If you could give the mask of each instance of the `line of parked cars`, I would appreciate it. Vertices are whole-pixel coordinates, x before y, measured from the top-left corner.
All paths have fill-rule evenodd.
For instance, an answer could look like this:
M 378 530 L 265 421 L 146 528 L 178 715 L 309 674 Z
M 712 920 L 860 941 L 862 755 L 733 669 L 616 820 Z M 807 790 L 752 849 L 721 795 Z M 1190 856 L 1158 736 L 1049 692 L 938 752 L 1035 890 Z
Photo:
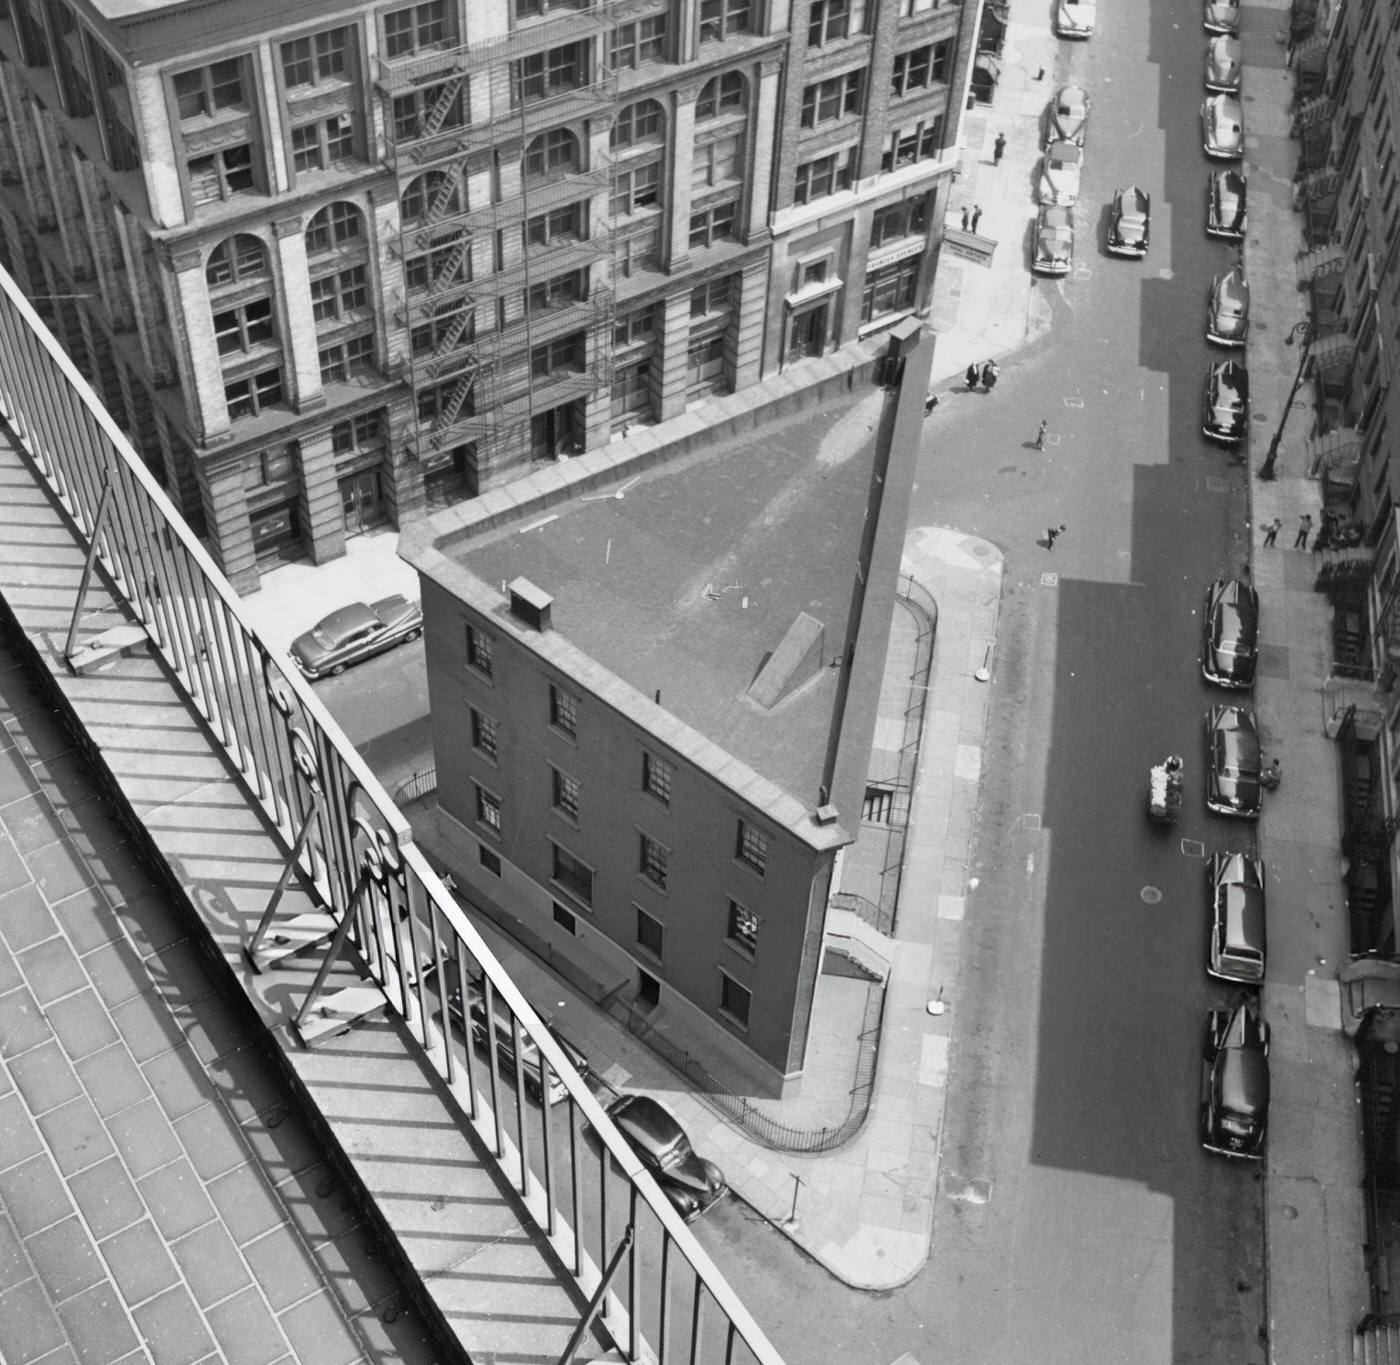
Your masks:
M 1269 1107 L 1269 1027 L 1261 1015 L 1257 993 L 1266 973 L 1266 876 L 1262 860 L 1248 852 L 1218 851 L 1206 863 L 1206 878 L 1210 920 L 1206 967 L 1212 977 L 1244 988 L 1230 1006 L 1209 1010 L 1203 1039 L 1199 1104 L 1201 1143 L 1207 1150 L 1230 1157 L 1262 1158 Z M 1235 163 L 1243 156 L 1242 73 L 1239 0 L 1203 0 L 1203 22 L 1209 39 L 1205 64 L 1206 97 L 1201 108 L 1203 150 L 1210 159 Z M 1243 704 L 1212 704 L 1206 718 L 1208 808 L 1218 813 L 1249 818 L 1258 817 L 1265 775 L 1254 711 Z M 1255 588 L 1244 580 L 1221 578 L 1211 584 L 1205 596 L 1201 664 L 1204 678 L 1215 686 L 1242 692 L 1253 687 L 1258 659 L 1259 601 Z M 1243 360 L 1232 357 L 1210 363 L 1204 384 L 1202 430 L 1208 438 L 1236 447 L 1246 439 L 1249 409 L 1249 377 Z M 1219 347 L 1238 348 L 1245 344 L 1249 323 L 1249 288 L 1241 262 L 1213 279 L 1208 298 L 1206 341 Z M 1242 171 L 1232 165 L 1213 171 L 1208 179 L 1206 229 L 1209 236 L 1232 242 L 1243 240 L 1247 223 L 1247 183 Z

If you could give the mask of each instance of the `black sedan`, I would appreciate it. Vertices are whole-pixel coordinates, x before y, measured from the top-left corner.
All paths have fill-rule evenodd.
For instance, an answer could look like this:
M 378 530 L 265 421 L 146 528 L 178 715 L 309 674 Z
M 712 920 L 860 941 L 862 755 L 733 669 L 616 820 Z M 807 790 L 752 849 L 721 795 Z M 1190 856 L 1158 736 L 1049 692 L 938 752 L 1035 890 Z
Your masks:
M 1229 271 L 1215 277 L 1210 295 L 1206 333 L 1208 340 L 1218 345 L 1235 347 L 1244 345 L 1248 331 L 1250 304 L 1250 292 L 1242 265 L 1237 265 Z
M 1032 266 L 1033 273 L 1048 275 L 1066 275 L 1073 268 L 1074 230 L 1072 210 L 1068 207 L 1053 205 L 1042 205 L 1036 221 Z
M 418 638 L 422 631 L 422 613 L 419 604 L 396 594 L 370 604 L 356 603 L 333 612 L 293 642 L 291 652 L 294 663 L 309 680 L 340 674 L 345 668 L 398 644 Z
M 1251 710 L 1231 705 L 1218 705 L 1211 708 L 1206 721 L 1207 761 L 1207 780 L 1206 803 L 1213 812 L 1250 818 L 1258 817 L 1261 806 L 1261 752 L 1255 719 Z
M 1242 1001 L 1232 1010 L 1212 1010 L 1209 1015 L 1203 1053 L 1200 1115 L 1202 1144 L 1207 1150 L 1229 1157 L 1256 1159 L 1262 1158 L 1269 1102 L 1269 1030 L 1252 1001 Z
M 1207 211 L 1207 234 L 1236 242 L 1244 237 L 1247 226 L 1247 179 L 1238 170 L 1230 169 L 1214 173 L 1208 182 Z
M 1218 362 L 1210 367 L 1205 378 L 1203 397 L 1202 429 L 1205 435 L 1217 441 L 1231 445 L 1239 444 L 1245 438 L 1249 407 L 1249 384 L 1248 373 L 1243 361 L 1232 359 Z
M 686 1134 L 674 1117 L 656 1099 L 646 1096 L 631 1094 L 622 1097 L 609 1106 L 608 1114 L 685 1222 L 694 1221 L 727 1193 L 728 1187 L 718 1166 L 697 1156 Z
M 1253 586 L 1237 579 L 1216 579 L 1206 593 L 1203 624 L 1202 671 L 1208 681 L 1228 688 L 1247 689 L 1253 685 L 1257 661 L 1257 644 L 1259 613 L 1258 593 Z
M 1146 255 L 1149 247 L 1151 203 L 1149 195 L 1137 187 L 1130 186 L 1116 191 L 1111 206 L 1111 216 L 1107 239 L 1107 250 L 1114 254 L 1140 258 Z
M 1217 852 L 1210 860 L 1207 871 L 1212 920 L 1207 960 L 1207 972 L 1216 978 L 1248 985 L 1261 985 L 1265 975 L 1266 947 L 1264 869 L 1261 859 L 1247 854 Z

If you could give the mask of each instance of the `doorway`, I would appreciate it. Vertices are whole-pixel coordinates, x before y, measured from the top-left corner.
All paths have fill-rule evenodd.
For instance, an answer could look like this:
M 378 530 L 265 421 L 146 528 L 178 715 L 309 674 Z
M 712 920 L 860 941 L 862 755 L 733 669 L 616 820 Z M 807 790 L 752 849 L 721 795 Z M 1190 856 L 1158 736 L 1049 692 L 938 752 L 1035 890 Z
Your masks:
M 531 458 L 536 461 L 555 460 L 559 457 L 583 453 L 583 427 L 579 404 L 571 402 L 531 417 Z
M 809 357 L 817 357 L 823 354 L 827 337 L 828 303 L 823 303 L 793 316 L 791 323 L 788 356 L 790 362 Z
M 345 531 L 347 535 L 356 535 L 381 524 L 385 520 L 379 469 L 369 469 L 341 480 L 340 487 Z
M 642 969 L 638 969 L 638 984 L 637 999 L 640 1006 L 644 1009 L 649 1011 L 657 1007 L 659 1003 L 660 989 L 660 982 L 655 976 Z

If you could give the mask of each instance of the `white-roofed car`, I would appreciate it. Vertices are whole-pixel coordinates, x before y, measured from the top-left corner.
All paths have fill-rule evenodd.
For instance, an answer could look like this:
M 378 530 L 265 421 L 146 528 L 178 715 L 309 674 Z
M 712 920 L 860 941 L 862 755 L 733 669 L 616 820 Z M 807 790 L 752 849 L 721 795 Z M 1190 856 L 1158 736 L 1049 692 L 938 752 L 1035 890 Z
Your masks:
M 1214 36 L 1208 44 L 1205 75 L 1206 90 L 1213 92 L 1236 93 L 1240 90 L 1242 78 L 1242 45 L 1237 37 L 1222 33 Z
M 1071 206 L 1076 202 L 1079 194 L 1083 161 L 1083 149 L 1075 143 L 1061 140 L 1050 144 L 1045 151 L 1038 186 L 1038 203 Z
M 1249 377 L 1244 361 L 1237 359 L 1218 361 L 1208 369 L 1204 385 L 1202 430 L 1207 437 L 1226 444 L 1235 445 L 1245 438 L 1249 409 Z
M 1204 0 L 1203 19 L 1205 30 L 1210 33 L 1232 35 L 1238 34 L 1240 26 L 1240 9 L 1239 0 Z
M 1058 91 L 1050 107 L 1048 142 L 1065 141 L 1074 143 L 1082 147 L 1085 141 L 1088 117 L 1093 102 L 1081 86 L 1067 85 Z
M 1238 97 L 1232 94 L 1216 94 L 1206 98 L 1201 107 L 1203 147 L 1206 155 L 1215 159 L 1238 160 L 1243 156 L 1243 111 Z
M 1247 179 L 1241 172 L 1234 168 L 1217 172 L 1208 180 L 1207 235 L 1238 241 L 1244 237 L 1247 227 Z
M 1040 208 L 1036 222 L 1033 250 L 1032 269 L 1034 273 L 1046 275 L 1066 275 L 1072 269 L 1074 246 L 1074 228 L 1072 211 L 1069 207 L 1046 205 Z
M 1106 243 L 1108 251 L 1113 254 L 1141 258 L 1147 254 L 1150 241 L 1150 195 L 1136 187 L 1130 186 L 1116 191 L 1111 206 L 1110 221 Z
M 1237 265 L 1229 271 L 1215 277 L 1210 295 L 1206 333 L 1208 340 L 1219 345 L 1235 347 L 1244 345 L 1248 331 L 1250 303 L 1249 288 L 1242 265 Z
M 1093 0 L 1058 0 L 1055 13 L 1055 26 L 1057 35 L 1062 38 L 1077 39 L 1088 39 L 1094 31 L 1096 16 L 1096 5 Z

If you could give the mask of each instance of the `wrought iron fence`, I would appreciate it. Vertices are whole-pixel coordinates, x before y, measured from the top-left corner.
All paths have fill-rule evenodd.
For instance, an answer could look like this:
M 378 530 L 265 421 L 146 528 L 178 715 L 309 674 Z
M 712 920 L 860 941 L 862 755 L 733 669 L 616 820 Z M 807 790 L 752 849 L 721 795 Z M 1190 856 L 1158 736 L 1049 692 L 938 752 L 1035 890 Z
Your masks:
M 625 1359 L 781 1365 L 780 1357 L 619 1134 L 558 1045 L 413 844 L 410 826 L 303 680 L 266 646 L 244 617 L 238 597 L 7 273 L 0 269 L 0 413 L 69 518 L 95 566 L 139 627 L 281 841 L 289 869 L 333 924 L 332 944 L 295 1021 L 308 1031 L 335 952 L 347 946 L 458 1105 L 457 1120 L 473 1129 L 586 1296 L 606 1289 L 603 1267 L 620 1270 L 602 1319 Z M 567 1104 L 540 1106 L 540 1118 L 527 1121 L 525 1068 L 502 1066 L 499 1043 L 487 1046 L 484 1059 L 454 1044 L 445 1004 L 455 996 L 498 1018 L 517 1058 L 531 1045 L 538 1057 L 535 1081 L 545 1093 L 561 1086 Z M 623 1250 L 608 1240 L 620 1207 L 629 1223 Z M 78 616 L 67 652 L 91 646 L 93 631 L 80 632 Z M 594 1131 L 603 1155 L 590 1159 L 585 1130 Z M 584 1199 L 602 1216 L 584 1220 Z M 516 1104 L 503 1105 L 513 1079 Z

